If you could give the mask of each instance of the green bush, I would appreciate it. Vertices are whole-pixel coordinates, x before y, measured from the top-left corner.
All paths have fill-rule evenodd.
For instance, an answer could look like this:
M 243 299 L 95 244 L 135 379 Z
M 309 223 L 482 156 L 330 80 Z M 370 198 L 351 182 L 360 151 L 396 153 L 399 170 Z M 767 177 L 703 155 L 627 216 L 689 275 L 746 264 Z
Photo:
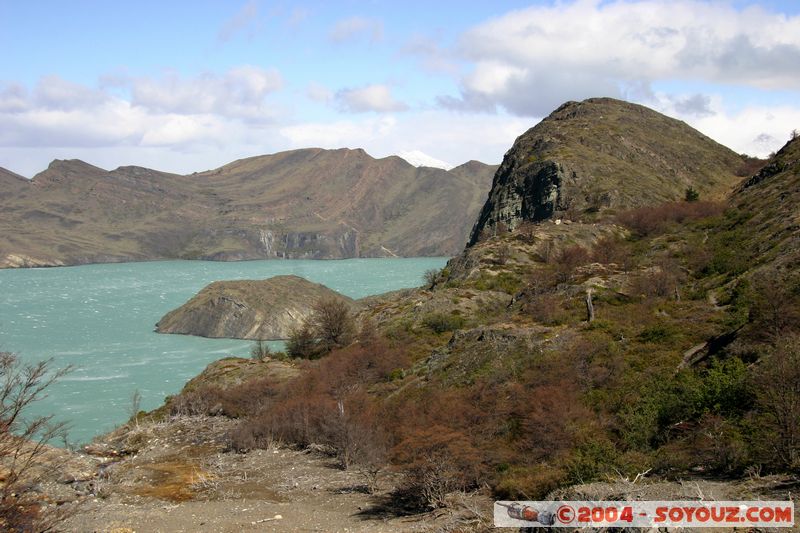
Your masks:
M 503 292 L 513 295 L 519 292 L 522 286 L 522 282 L 518 276 L 508 272 L 502 272 L 496 276 L 484 275 L 475 282 L 475 288 L 479 290 L 487 290 Z
M 659 324 L 644 329 L 638 336 L 638 340 L 645 343 L 653 343 L 658 344 L 671 342 L 677 333 L 673 327 L 665 324 Z
M 437 334 L 449 331 L 454 331 L 463 327 L 465 323 L 465 319 L 458 315 L 442 313 L 431 313 L 422 318 L 423 325 L 427 327 Z

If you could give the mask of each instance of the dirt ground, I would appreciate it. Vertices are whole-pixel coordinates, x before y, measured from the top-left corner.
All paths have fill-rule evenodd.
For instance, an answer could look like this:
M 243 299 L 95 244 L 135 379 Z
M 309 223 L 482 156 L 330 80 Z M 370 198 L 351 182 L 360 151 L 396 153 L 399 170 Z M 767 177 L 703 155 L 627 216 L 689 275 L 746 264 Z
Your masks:
M 221 418 L 194 417 L 176 420 L 169 423 L 153 424 L 111 435 L 88 449 L 96 466 L 97 475 L 81 480 L 69 475 L 49 488 L 51 493 L 69 486 L 81 497 L 77 512 L 62 525 L 65 531 L 85 533 L 227 532 L 270 531 L 293 532 L 409 532 L 448 529 L 454 524 L 473 525 L 485 524 L 491 508 L 491 500 L 476 495 L 458 511 L 444 511 L 413 516 L 400 516 L 382 511 L 381 501 L 397 480 L 391 473 L 384 475 L 375 494 L 367 494 L 364 476 L 357 471 L 340 469 L 333 458 L 318 451 L 300 451 L 281 447 L 244 453 L 226 452 L 225 434 L 232 421 Z M 80 467 L 85 473 L 88 469 L 84 461 Z M 481 521 L 474 510 L 486 516 Z M 76 478 L 72 483 L 63 483 L 71 477 Z

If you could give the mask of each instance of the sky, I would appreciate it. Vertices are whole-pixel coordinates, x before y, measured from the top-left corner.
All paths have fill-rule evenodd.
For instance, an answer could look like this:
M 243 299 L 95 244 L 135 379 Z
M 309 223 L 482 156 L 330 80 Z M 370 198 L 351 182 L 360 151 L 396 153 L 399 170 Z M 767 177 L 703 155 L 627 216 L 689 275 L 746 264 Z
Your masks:
M 77 158 L 107 169 L 134 164 L 182 174 L 214 168 L 240 158 L 304 147 L 363 148 L 375 158 L 395 154 L 436 165 L 457 165 L 472 159 L 498 164 L 515 139 L 564 102 L 605 95 L 637 102 L 684 121 L 737 152 L 763 157 L 780 148 L 800 125 L 800 1 L 679 0 L 441 1 L 338 1 L 300 2 L 260 0 L 124 1 L 0 0 L 0 166 L 31 178 L 53 160 Z

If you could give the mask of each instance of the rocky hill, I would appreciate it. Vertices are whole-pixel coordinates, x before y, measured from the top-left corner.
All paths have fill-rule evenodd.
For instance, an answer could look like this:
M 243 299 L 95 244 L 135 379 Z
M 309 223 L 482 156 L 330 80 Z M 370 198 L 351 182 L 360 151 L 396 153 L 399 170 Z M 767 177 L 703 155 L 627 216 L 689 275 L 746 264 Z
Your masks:
M 352 300 L 322 285 L 313 283 L 297 276 L 288 275 L 274 277 L 259 281 L 244 280 L 215 282 L 208 285 L 185 304 L 164 316 L 156 325 L 156 331 L 163 333 L 172 333 L 196 335 L 205 337 L 271 340 L 287 339 L 292 331 L 311 314 L 314 304 L 322 298 L 335 298 L 352 304 Z
M 594 98 L 580 102 L 567 102 L 517 139 L 506 155 L 495 177 L 490 195 L 480 214 L 470 239 L 472 245 L 484 234 L 491 234 L 499 223 L 514 229 L 522 221 L 540 221 L 555 216 L 570 218 L 584 212 L 612 208 L 644 206 L 666 201 L 682 199 L 687 188 L 692 187 L 704 198 L 723 198 L 741 178 L 736 175 L 743 164 L 743 158 L 683 123 L 642 106 L 608 98 Z
M 761 259 L 774 259 L 779 264 L 791 269 L 796 269 L 800 258 L 800 214 L 797 209 L 800 204 L 800 137 L 795 137 L 780 150 L 775 155 L 763 169 L 740 185 L 732 196 L 732 205 L 738 209 L 742 216 L 737 222 L 742 225 L 747 224 L 753 231 L 750 239 L 745 242 L 739 242 L 739 246 L 746 245 L 754 257 L 769 251 L 769 256 Z
M 0 267 L 51 265 L 172 258 L 227 260 L 277 258 L 328 258 L 445 255 L 455 254 L 467 240 L 469 229 L 486 196 L 495 167 L 472 161 L 448 171 L 426 167 L 415 167 L 396 156 L 376 160 L 362 150 L 303 149 L 240 160 L 211 171 L 184 176 L 131 166 L 108 171 L 77 160 L 55 161 L 44 171 L 28 181 L 4 169 L 0 173 Z

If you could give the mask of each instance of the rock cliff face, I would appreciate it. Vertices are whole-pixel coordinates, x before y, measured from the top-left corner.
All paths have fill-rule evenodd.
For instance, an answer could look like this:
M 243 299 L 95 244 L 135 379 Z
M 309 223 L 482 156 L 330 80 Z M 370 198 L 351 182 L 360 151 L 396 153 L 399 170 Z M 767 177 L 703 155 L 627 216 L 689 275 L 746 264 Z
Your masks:
M 197 335 L 202 337 L 272 340 L 286 339 L 294 329 L 311 314 L 314 305 L 320 298 L 337 298 L 352 304 L 352 300 L 322 285 L 310 282 L 300 277 L 291 275 L 275 277 L 259 281 L 224 281 L 211 283 L 185 304 L 165 315 L 156 325 L 156 332 Z
M 683 198 L 687 188 L 692 187 L 700 193 L 703 199 L 722 198 L 739 180 L 735 173 L 743 164 L 742 157 L 677 120 L 667 117 L 645 107 L 608 98 L 596 98 L 580 102 L 568 102 L 516 140 L 494 177 L 493 186 L 470 237 L 470 244 L 476 243 L 483 234 L 492 234 L 501 223 L 512 229 L 524 221 L 541 221 L 555 216 L 612 208 L 635 207 Z
M 131 166 L 109 171 L 76 160 L 56 161 L 30 181 L 0 168 L 0 267 L 174 258 L 224 260 L 284 258 L 330 258 L 444 255 L 456 254 L 467 241 L 468 233 L 486 197 L 496 167 L 473 161 L 448 171 L 426 167 L 416 168 L 397 156 L 375 159 L 362 150 L 302 149 L 240 160 L 210 171 L 184 176 Z

